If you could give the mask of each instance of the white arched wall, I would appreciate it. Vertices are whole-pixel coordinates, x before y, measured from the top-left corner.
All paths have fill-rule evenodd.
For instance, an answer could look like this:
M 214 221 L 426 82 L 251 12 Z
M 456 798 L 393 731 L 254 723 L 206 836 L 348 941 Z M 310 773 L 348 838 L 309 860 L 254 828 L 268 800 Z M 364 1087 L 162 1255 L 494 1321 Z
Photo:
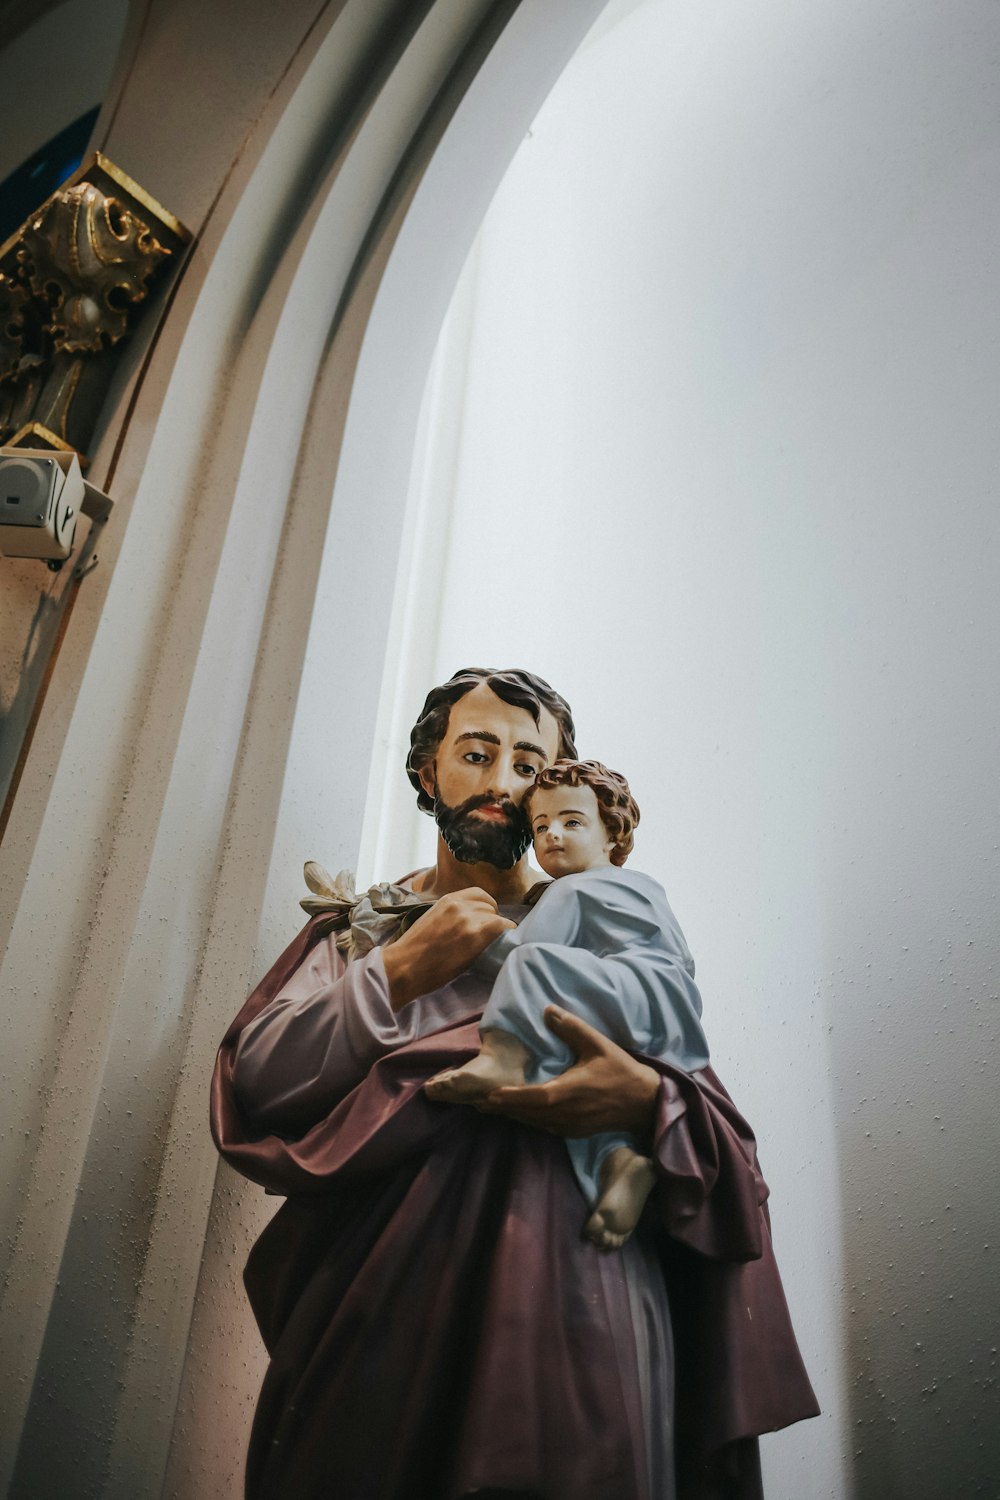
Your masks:
M 236 1496 L 259 1349 L 238 1285 L 243 1245 L 263 1206 L 224 1175 L 213 1203 L 216 1163 L 203 1123 L 213 1048 L 260 962 L 296 923 L 294 873 L 314 838 L 356 847 L 394 577 L 396 541 L 421 387 L 451 287 L 489 197 L 527 123 L 600 4 L 439 0 L 426 6 L 350 0 L 253 7 L 152 0 L 134 8 L 114 90 L 97 132 L 108 152 L 198 233 L 185 273 L 114 393 L 91 472 L 117 499 L 99 571 L 81 596 L 51 684 L 5 840 L 4 1082 L 8 1120 L 0 1163 L 6 1266 L 0 1333 L 6 1353 L 0 1407 L 3 1482 L 9 1495 Z M 317 699 L 340 702 L 330 774 L 317 778 Z
M 433 841 L 400 768 L 424 687 L 465 664 L 528 665 L 551 679 L 575 706 L 583 751 L 629 774 L 644 812 L 635 861 L 662 877 L 697 957 L 715 1063 L 759 1132 L 783 1277 L 824 1416 L 763 1443 L 767 1495 L 775 1500 L 930 1500 L 995 1492 L 1000 1460 L 996 1378 L 996 1129 L 991 1054 L 996 1048 L 998 643 L 997 397 L 1000 318 L 989 247 L 997 240 L 997 8 L 980 0 L 948 8 L 890 0 L 827 7 L 647 0 L 579 51 L 533 124 L 490 211 L 443 334 L 428 389 L 410 522 L 413 571 L 402 575 L 397 632 L 401 656 L 382 708 L 386 793 L 370 797 L 362 874 L 390 876 L 428 860 Z

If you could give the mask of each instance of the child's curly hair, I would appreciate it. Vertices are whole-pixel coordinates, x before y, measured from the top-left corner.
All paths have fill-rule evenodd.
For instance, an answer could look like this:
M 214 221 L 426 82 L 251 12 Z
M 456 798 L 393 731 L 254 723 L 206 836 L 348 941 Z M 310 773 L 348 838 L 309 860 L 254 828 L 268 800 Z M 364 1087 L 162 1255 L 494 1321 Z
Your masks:
M 610 855 L 611 862 L 618 867 L 624 864 L 633 848 L 633 833 L 640 820 L 640 811 L 624 777 L 596 760 L 580 761 L 561 759 L 539 772 L 522 803 L 525 814 L 529 814 L 530 803 L 535 792 L 562 786 L 576 787 L 581 785 L 590 787 L 595 793 L 601 818 L 615 846 Z

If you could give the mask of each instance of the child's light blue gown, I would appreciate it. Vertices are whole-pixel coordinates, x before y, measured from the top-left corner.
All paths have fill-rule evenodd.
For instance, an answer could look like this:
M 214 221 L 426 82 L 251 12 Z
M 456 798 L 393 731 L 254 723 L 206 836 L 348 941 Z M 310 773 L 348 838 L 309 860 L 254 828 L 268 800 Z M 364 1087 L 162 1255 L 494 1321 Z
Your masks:
M 554 880 L 519 926 L 496 939 L 475 962 L 476 972 L 496 979 L 481 1025 L 481 1033 L 494 1027 L 515 1035 L 531 1052 L 529 1083 L 556 1077 L 574 1062 L 574 1055 L 547 1027 L 543 1018 L 546 1005 L 555 1004 L 584 1020 L 624 1048 L 666 1061 L 690 1073 L 708 1064 L 709 1052 L 700 1021 L 702 1003 L 694 978 L 694 962 L 661 886 L 648 875 L 613 866 L 600 866 Z M 642 1150 L 631 1135 L 604 1133 L 566 1142 L 580 1186 L 592 1207 L 600 1196 L 600 1169 L 609 1152 L 622 1145 Z

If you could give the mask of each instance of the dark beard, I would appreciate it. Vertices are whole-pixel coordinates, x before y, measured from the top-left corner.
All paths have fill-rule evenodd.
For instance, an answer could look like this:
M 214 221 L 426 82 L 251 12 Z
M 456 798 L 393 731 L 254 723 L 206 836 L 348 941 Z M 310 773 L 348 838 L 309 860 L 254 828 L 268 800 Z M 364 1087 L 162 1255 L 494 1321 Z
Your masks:
M 487 863 L 500 870 L 511 869 L 526 851 L 531 841 L 530 825 L 526 813 L 511 801 L 490 796 L 474 796 L 453 808 L 444 802 L 435 782 L 434 795 L 434 816 L 440 833 L 450 851 L 457 860 L 464 863 Z M 498 802 L 507 817 L 504 822 L 473 818 L 469 815 L 477 808 Z

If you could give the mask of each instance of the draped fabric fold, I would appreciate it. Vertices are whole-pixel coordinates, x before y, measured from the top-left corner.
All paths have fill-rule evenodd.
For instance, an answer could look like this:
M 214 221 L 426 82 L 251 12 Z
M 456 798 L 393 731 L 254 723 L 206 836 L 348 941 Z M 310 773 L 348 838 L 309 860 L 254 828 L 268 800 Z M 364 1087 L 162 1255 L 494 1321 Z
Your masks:
M 818 1410 L 796 1346 L 774 1259 L 753 1134 L 710 1069 L 689 1076 L 664 1064 L 654 1147 L 660 1179 L 640 1229 L 619 1253 L 601 1254 L 581 1234 L 586 1209 L 559 1138 L 465 1108 L 429 1103 L 421 1085 L 440 1069 L 466 1061 L 478 1048 L 477 1015 L 411 1041 L 382 1057 L 328 1114 L 293 1140 L 262 1132 L 244 1116 L 233 1088 L 233 1058 L 240 1033 L 280 991 L 316 939 L 314 920 L 284 953 L 226 1032 L 212 1084 L 212 1129 L 221 1153 L 239 1172 L 288 1199 L 257 1242 L 246 1267 L 246 1287 L 271 1360 L 255 1420 L 246 1491 L 251 1500 L 343 1498 L 347 1500 L 455 1500 L 480 1488 L 575 1500 L 751 1500 L 761 1495 L 755 1435 L 814 1414 Z M 659 1429 L 674 1442 L 677 1490 L 667 1442 L 650 1441 Z

